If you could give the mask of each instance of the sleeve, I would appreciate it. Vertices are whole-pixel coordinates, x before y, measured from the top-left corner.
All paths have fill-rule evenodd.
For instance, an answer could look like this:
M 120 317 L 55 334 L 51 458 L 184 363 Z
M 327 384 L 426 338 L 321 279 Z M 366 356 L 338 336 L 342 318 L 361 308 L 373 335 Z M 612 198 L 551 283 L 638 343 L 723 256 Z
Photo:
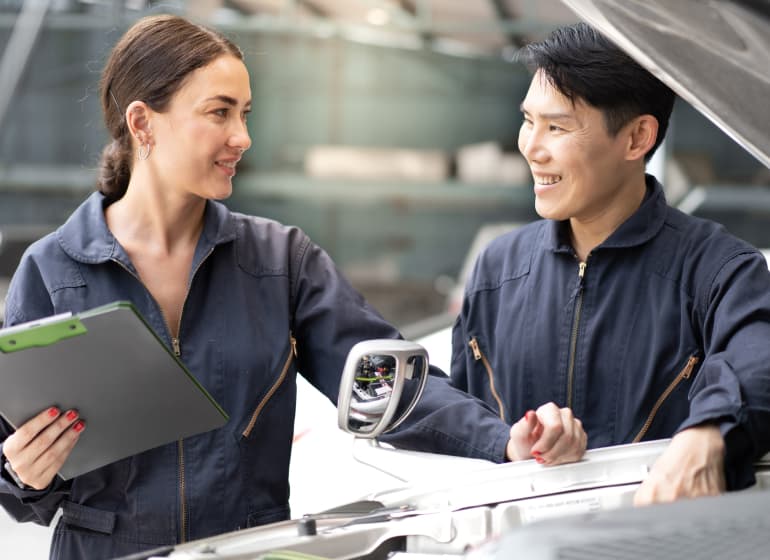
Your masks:
M 705 423 L 715 423 L 719 426 L 726 443 L 725 470 L 728 489 L 739 489 L 752 485 L 755 481 L 752 463 L 770 450 L 770 374 L 770 273 L 763 257 L 757 251 L 743 251 L 731 257 L 711 278 L 702 294 L 697 294 L 696 311 L 698 324 L 703 325 L 704 361 L 690 391 L 690 415 L 679 430 Z
M 400 448 L 421 451 L 430 451 L 444 454 L 483 459 L 499 463 L 506 462 L 505 454 L 510 428 L 485 403 L 452 386 L 444 373 L 433 366 L 423 395 L 407 420 L 395 430 L 379 438 L 383 441 Z
M 401 338 L 400 333 L 376 312 L 339 272 L 329 256 L 319 247 L 303 236 L 295 240 L 296 248 L 293 252 L 296 256 L 292 268 L 293 329 L 298 342 L 298 370 L 331 400 L 336 403 L 339 390 L 339 378 L 351 346 L 362 340 L 381 338 Z M 480 401 L 450 386 L 443 372 L 433 367 L 424 393 L 414 410 L 399 428 L 381 439 L 395 446 L 408 449 L 488 459 L 500 462 L 504 460 L 509 428 L 503 423 Z
M 381 317 L 348 282 L 337 269 L 328 254 L 303 235 L 298 234 L 292 254 L 293 263 L 291 277 L 293 317 L 292 329 L 298 343 L 298 371 L 335 404 L 338 396 L 340 375 L 349 351 L 357 342 L 368 339 L 385 338 L 400 338 L 398 331 Z
M 13 518 L 19 521 L 31 521 L 44 525 L 50 524 L 61 502 L 68 493 L 70 484 L 57 479 L 48 489 L 40 491 L 21 490 L 10 477 L 6 475 L 2 467 L 6 460 L 2 451 L 5 440 L 15 431 L 4 419 L 0 418 L 0 468 L 3 472 L 0 476 L 0 503 Z M 6 301 L 6 309 L 5 326 L 10 326 L 53 314 L 52 303 L 40 272 L 33 259 L 25 255 L 12 279 Z

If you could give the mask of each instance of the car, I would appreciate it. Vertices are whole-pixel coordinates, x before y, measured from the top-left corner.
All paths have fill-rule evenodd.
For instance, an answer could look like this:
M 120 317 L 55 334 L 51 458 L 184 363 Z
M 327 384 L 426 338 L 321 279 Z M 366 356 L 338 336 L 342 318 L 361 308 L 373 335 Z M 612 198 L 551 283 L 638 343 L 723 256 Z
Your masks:
M 223 535 L 158 551 L 158 556 L 180 559 L 207 558 L 294 558 L 310 555 L 332 558 L 431 558 L 507 558 L 522 554 L 530 558 L 645 558 L 720 557 L 718 550 L 748 558 L 766 556 L 770 541 L 766 503 L 770 503 L 770 456 L 757 463 L 757 486 L 745 492 L 647 508 L 629 508 L 633 492 L 667 444 L 665 440 L 590 450 L 581 462 L 547 468 L 532 461 L 495 465 L 482 461 L 395 450 L 380 444 L 369 433 L 352 436 L 353 458 L 365 466 L 340 487 L 359 497 L 320 511 L 294 505 L 293 520 Z M 765 3 L 748 1 L 650 0 L 563 0 L 584 19 L 593 24 L 729 134 L 765 165 L 770 167 L 770 124 L 766 107 L 770 94 L 767 65 L 770 54 L 770 7 Z M 448 368 L 449 328 L 442 329 L 423 340 L 432 363 Z M 382 476 L 390 477 L 390 488 L 376 487 L 385 481 Z M 355 432 L 355 425 L 341 421 L 340 426 Z M 295 479 L 292 492 L 301 492 Z
M 483 461 L 396 450 L 380 444 L 368 434 L 350 434 L 336 428 L 340 413 L 300 378 L 292 472 L 292 520 L 146 552 L 141 558 L 205 559 L 308 558 L 385 558 L 509 558 L 518 555 L 534 558 L 680 558 L 713 557 L 727 544 L 729 554 L 764 557 L 770 543 L 767 508 L 770 498 L 770 456 L 757 463 L 758 484 L 752 490 L 714 498 L 642 509 L 629 508 L 633 492 L 667 444 L 665 440 L 590 450 L 582 462 L 548 468 L 531 461 L 497 465 Z M 566 0 L 579 14 L 617 40 L 629 53 L 672 85 L 682 97 L 707 114 L 766 165 L 770 165 L 770 127 L 765 105 L 768 98 L 767 61 L 770 54 L 770 10 L 765 3 L 748 1 L 648 0 Z M 448 327 L 420 339 L 433 363 L 448 371 L 450 342 Z M 690 43 L 695 54 L 677 62 L 676 54 L 687 55 Z M 709 62 L 702 65 L 692 63 L 701 57 Z M 385 390 L 383 402 L 394 392 Z
M 667 444 L 667 440 L 625 445 L 587 451 L 585 459 L 573 464 L 545 467 L 532 460 L 498 465 L 482 461 L 394 450 L 369 442 L 398 422 L 396 407 L 388 406 L 374 428 L 347 421 L 356 414 L 354 395 L 363 361 L 371 355 L 385 356 L 403 346 L 413 352 L 416 345 L 407 341 L 372 341 L 360 343 L 352 350 L 341 379 L 339 426 L 358 437 L 354 456 L 371 467 L 401 478 L 403 483 L 320 512 L 305 514 L 294 519 L 147 552 L 131 559 L 173 558 L 178 560 L 213 559 L 304 558 L 384 558 L 391 554 L 402 554 L 404 558 L 462 558 L 471 549 L 485 550 L 484 543 L 502 541 L 544 521 L 597 513 L 629 509 L 634 491 Z M 748 504 L 753 513 L 770 497 L 770 456 L 757 465 L 758 484 L 739 498 L 723 496 L 729 503 Z M 394 372 L 389 396 L 399 394 L 409 379 L 404 370 Z M 366 475 L 351 480 L 352 485 L 361 490 L 366 482 Z M 770 535 L 765 532 L 758 539 L 766 551 Z M 697 519 L 701 504 L 690 507 L 694 515 Z M 488 558 L 505 558 L 493 549 Z M 677 519 L 671 518 L 667 527 L 677 527 Z M 634 528 L 633 520 L 639 509 L 624 528 Z M 652 515 L 641 511 L 641 517 Z

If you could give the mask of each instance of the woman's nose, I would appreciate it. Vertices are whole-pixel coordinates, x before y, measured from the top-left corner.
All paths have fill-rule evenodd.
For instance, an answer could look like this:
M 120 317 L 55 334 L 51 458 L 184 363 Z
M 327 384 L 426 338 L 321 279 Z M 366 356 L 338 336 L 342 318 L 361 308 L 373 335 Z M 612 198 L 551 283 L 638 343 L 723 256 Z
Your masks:
M 242 123 L 240 129 L 235 132 L 231 138 L 230 144 L 240 150 L 241 153 L 245 152 L 251 145 L 251 141 L 246 124 L 247 123 Z

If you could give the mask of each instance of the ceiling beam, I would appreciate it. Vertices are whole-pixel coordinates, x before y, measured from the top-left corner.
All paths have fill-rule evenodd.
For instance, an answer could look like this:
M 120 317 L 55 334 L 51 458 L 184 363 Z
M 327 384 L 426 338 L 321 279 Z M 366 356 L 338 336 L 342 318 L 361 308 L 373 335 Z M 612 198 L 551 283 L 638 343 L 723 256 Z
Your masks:
M 417 8 L 414 0 L 398 0 L 398 3 L 403 11 L 413 16 L 417 16 Z
M 301 5 L 306 9 L 313 15 L 320 18 L 329 19 L 330 17 L 330 13 L 316 4 L 316 3 L 311 0 L 297 0 L 297 3 Z
M 488 0 L 492 7 L 498 20 L 502 24 L 501 28 L 505 30 L 505 26 L 511 22 L 515 17 L 509 9 L 504 0 Z M 522 46 L 524 42 L 520 36 L 510 31 L 503 31 L 503 32 L 507 39 L 509 44 L 518 48 Z

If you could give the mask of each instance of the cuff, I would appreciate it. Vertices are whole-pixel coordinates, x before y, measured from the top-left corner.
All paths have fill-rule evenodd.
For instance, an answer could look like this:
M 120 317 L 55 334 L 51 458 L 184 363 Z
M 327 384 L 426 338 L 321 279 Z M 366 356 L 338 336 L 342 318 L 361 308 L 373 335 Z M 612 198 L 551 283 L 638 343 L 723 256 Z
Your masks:
M 14 482 L 19 489 L 27 491 L 34 489 L 23 482 L 7 460 L 5 460 L 3 466 L 3 474 L 6 480 Z

